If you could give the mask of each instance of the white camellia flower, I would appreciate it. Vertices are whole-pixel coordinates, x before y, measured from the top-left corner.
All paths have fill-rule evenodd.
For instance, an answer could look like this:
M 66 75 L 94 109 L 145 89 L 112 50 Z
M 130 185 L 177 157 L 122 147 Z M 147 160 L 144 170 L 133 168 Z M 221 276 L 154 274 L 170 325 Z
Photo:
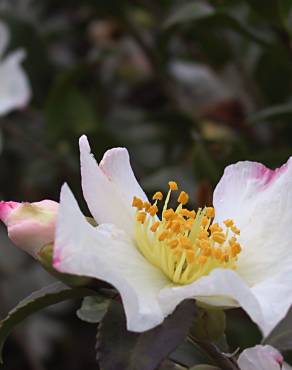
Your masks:
M 269 345 L 261 346 L 263 345 L 256 345 L 255 347 L 249 348 L 243 351 L 240 355 L 238 359 L 238 364 L 241 370 L 292 370 L 292 367 L 286 363 L 284 361 L 283 357 L 280 352 L 276 350 L 276 349 Z
M 9 32 L 6 26 L 3 22 L 0 22 L 0 98 L 0 116 L 6 114 L 15 109 L 26 106 L 31 96 L 31 89 L 26 75 L 21 65 L 21 63 L 25 56 L 25 52 L 20 49 L 10 53 L 6 56 L 3 56 L 9 42 Z
M 157 216 L 158 206 L 162 203 L 163 193 L 154 193 L 152 205 L 136 180 L 130 165 L 128 151 L 122 147 L 108 150 L 98 166 L 92 154 L 87 139 L 84 135 L 80 140 L 82 186 L 85 199 L 92 214 L 99 226 L 95 227 L 87 223 L 67 185 L 63 185 L 57 223 L 54 256 L 54 266 L 58 271 L 101 279 L 111 284 L 120 292 L 126 313 L 128 330 L 137 332 L 146 331 L 161 323 L 184 299 L 193 298 L 200 302 L 222 307 L 242 307 L 266 336 L 285 315 L 292 302 L 292 251 L 290 229 L 292 221 L 292 160 L 274 172 L 259 163 L 244 161 L 227 167 L 222 178 L 215 189 L 213 202 L 214 206 L 195 211 L 184 208 L 189 196 L 183 191 L 177 194 L 178 204 L 176 208 L 168 208 L 168 201 L 179 189 L 174 181 L 169 181 L 169 191 L 165 199 L 161 218 Z

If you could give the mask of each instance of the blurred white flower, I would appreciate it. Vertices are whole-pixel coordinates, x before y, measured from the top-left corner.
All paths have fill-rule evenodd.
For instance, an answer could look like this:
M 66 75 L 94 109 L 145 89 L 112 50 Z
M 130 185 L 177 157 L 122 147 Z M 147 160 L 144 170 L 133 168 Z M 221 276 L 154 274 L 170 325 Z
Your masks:
M 18 109 L 26 106 L 31 96 L 31 88 L 27 77 L 21 65 L 21 63 L 25 56 L 24 50 L 20 49 L 12 52 L 7 55 L 4 54 L 9 42 L 10 36 L 7 26 L 2 22 L 0 22 L 0 82 L 1 80 L 0 89 L 0 116 L 6 114 L 15 109 Z

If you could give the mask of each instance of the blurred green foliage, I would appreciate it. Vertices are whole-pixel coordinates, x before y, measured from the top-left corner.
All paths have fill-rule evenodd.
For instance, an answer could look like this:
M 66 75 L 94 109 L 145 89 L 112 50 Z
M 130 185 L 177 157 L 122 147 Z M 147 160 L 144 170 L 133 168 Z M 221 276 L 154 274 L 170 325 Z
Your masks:
M 1 198 L 32 201 L 47 198 L 58 199 L 60 185 L 66 180 L 81 200 L 78 155 L 78 137 L 84 133 L 88 135 L 97 159 L 101 159 L 103 152 L 112 146 L 126 146 L 129 150 L 133 166 L 139 179 L 148 192 L 164 188 L 169 179 L 177 180 L 191 195 L 192 203 L 199 205 L 212 203 L 212 190 L 220 178 L 226 165 L 241 160 L 256 160 L 274 168 L 285 162 L 292 152 L 292 2 L 288 0 L 159 0 L 75 0 L 0 0 L 0 18 L 8 24 L 12 36 L 10 48 L 23 47 L 27 54 L 24 65 L 32 85 L 33 99 L 28 107 L 0 119 L 1 141 Z M 254 344 L 258 334 L 243 316 L 239 318 L 227 313 L 227 328 L 232 338 L 231 349 Z M 255 334 L 248 336 L 239 337 L 242 331 Z

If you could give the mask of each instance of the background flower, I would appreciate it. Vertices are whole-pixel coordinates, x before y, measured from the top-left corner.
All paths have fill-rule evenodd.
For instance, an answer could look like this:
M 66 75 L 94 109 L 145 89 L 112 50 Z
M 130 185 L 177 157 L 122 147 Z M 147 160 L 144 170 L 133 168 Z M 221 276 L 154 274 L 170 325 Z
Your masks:
M 5 55 L 9 43 L 10 37 L 9 31 L 4 22 L 0 22 L 0 77 L 1 81 L 0 92 L 0 115 L 6 114 L 13 110 L 25 107 L 30 99 L 31 95 L 31 88 L 27 77 L 21 65 L 22 62 L 25 56 L 25 52 L 19 49 Z

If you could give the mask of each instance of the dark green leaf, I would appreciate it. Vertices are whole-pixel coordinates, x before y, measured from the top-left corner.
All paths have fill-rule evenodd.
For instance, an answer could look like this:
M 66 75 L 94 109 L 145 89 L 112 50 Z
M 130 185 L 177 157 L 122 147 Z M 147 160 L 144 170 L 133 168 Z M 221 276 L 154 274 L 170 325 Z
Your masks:
M 283 23 L 283 18 L 281 0 L 247 0 L 245 1 L 249 4 L 251 8 L 257 12 L 257 14 L 266 19 L 271 23 L 273 24 L 280 25 Z
M 207 17 L 211 15 L 215 12 L 214 8 L 206 3 L 207 2 L 197 1 L 192 1 L 188 3 L 181 5 L 173 10 L 164 23 L 164 27 L 167 28 L 174 25 L 188 21 L 195 21 Z
M 273 330 L 268 337 L 264 340 L 264 344 L 268 344 L 276 348 L 281 351 L 290 350 L 291 350 L 292 346 L 292 305 L 287 314 Z
M 146 332 L 140 334 L 127 331 L 126 326 L 126 321 L 122 305 L 116 301 L 112 301 L 106 314 L 101 324 L 99 332 L 98 351 L 98 358 L 100 367 L 106 370 L 153 370 L 184 340 L 195 317 L 197 309 L 193 300 L 183 302 L 178 306 L 174 313 L 167 318 L 160 326 Z
M 213 342 L 219 340 L 224 334 L 226 326 L 226 322 L 225 315 L 224 311 L 215 309 L 200 309 L 199 313 L 197 317 L 192 326 L 191 331 L 192 336 L 200 340 L 208 340 Z
M 110 300 L 107 299 L 103 297 L 95 296 L 88 296 L 90 297 L 85 297 L 82 302 L 82 304 L 80 308 L 76 313 L 78 317 L 79 318 L 84 321 L 90 323 L 99 323 L 103 318 L 106 313 L 110 303 Z
M 2 352 L 3 346 L 8 336 L 15 326 L 25 319 L 27 317 L 33 313 L 38 311 L 46 307 L 66 300 L 71 299 L 81 298 L 87 296 L 94 295 L 97 293 L 92 290 L 84 288 L 76 288 L 72 289 L 68 287 L 63 284 L 58 282 L 41 289 L 33 293 L 29 296 L 20 302 L 14 309 L 10 311 L 6 318 L 0 322 L 0 361 L 3 362 L 2 357 Z

